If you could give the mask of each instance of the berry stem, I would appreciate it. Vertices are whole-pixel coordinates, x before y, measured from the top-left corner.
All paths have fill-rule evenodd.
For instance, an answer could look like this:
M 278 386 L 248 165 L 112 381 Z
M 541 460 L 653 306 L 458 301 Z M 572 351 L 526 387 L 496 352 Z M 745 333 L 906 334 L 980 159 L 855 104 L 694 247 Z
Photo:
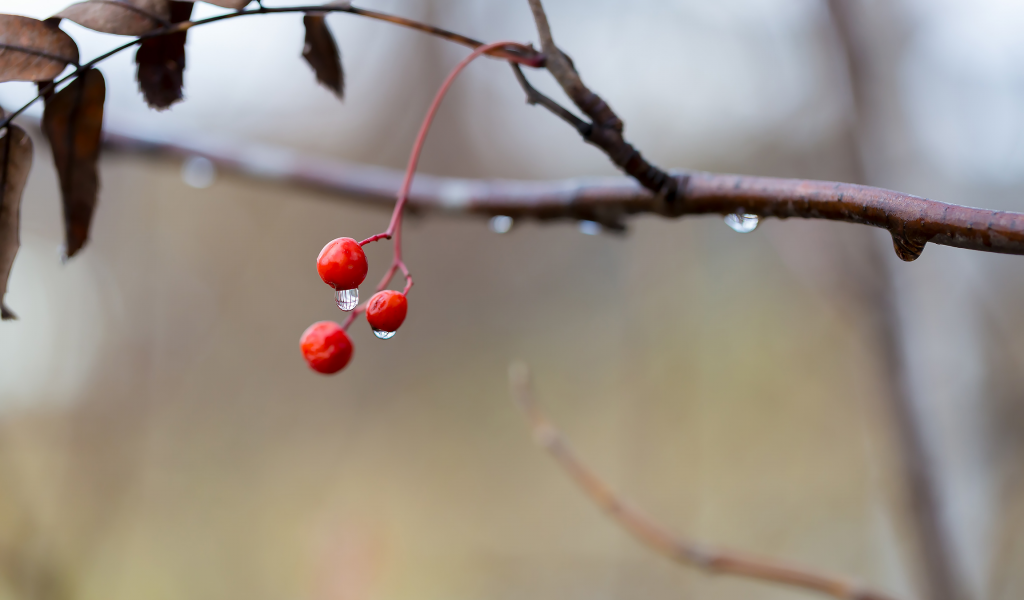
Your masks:
M 393 239 L 393 261 L 377 288 L 378 292 L 386 288 L 397 271 L 401 271 L 407 281 L 402 294 L 407 294 L 413 285 L 413 280 L 410 272 L 402 258 L 402 218 L 420 156 L 430 127 L 444 97 L 458 75 L 474 60 L 484 54 L 499 48 L 512 49 L 529 53 L 530 47 L 515 42 L 501 41 L 478 46 L 449 73 L 436 94 L 421 125 L 413 146 L 405 174 L 388 228 L 383 232 L 359 242 L 360 247 L 382 239 Z M 342 326 L 346 330 L 357 315 L 365 310 L 365 305 L 361 305 L 355 309 Z M 527 60 L 512 54 L 506 60 L 528 64 Z
M 377 241 L 381 239 L 390 239 L 391 237 L 389 233 L 385 232 L 384 233 L 376 234 L 366 239 L 357 243 L 361 246 Z
M 436 94 L 424 119 L 413 146 L 404 179 L 398 195 L 398 200 L 388 228 L 382 235 L 389 237 L 395 236 L 396 257 L 400 260 L 400 236 L 401 220 L 404 207 L 407 202 L 414 174 L 430 127 L 444 97 L 454 81 L 464 68 L 481 55 L 495 49 L 509 46 L 528 51 L 528 47 L 515 42 L 502 41 L 482 45 L 476 48 L 451 71 L 444 81 Z M 509 58 L 511 62 L 517 60 Z
M 347 331 L 352 323 L 354 322 L 358 315 L 366 310 L 366 303 L 363 303 L 355 308 L 348 316 L 341 326 L 343 330 Z

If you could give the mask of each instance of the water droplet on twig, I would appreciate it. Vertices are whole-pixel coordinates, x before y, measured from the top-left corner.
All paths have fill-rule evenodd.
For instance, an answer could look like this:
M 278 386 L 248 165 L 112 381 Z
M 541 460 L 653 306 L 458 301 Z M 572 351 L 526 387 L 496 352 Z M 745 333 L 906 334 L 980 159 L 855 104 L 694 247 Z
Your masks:
M 584 220 L 579 221 L 579 231 L 586 235 L 597 235 L 601 233 L 602 229 L 602 225 L 599 222 Z
M 489 226 L 492 231 L 499 234 L 503 234 L 509 232 L 512 228 L 514 224 L 514 220 L 512 217 L 504 215 L 498 215 L 491 218 Z
M 892 233 L 893 245 L 896 253 L 899 258 L 904 261 L 909 262 L 913 261 L 920 257 L 927 242 L 912 238 L 903 234 Z
M 748 233 L 753 231 L 759 226 L 759 216 L 752 214 L 746 214 L 739 210 L 737 213 L 726 215 L 724 219 L 725 224 L 735 231 L 741 233 Z
M 213 163 L 207 158 L 200 156 L 191 156 L 183 162 L 181 175 L 184 182 L 188 185 L 192 187 L 201 189 L 210 187 L 214 182 L 216 178 L 216 169 Z
M 336 303 L 339 309 L 346 312 L 351 311 L 359 304 L 359 292 L 357 288 L 345 290 L 337 290 L 335 296 Z
M 385 331 L 377 329 L 373 329 L 374 335 L 380 339 L 386 340 L 391 338 L 395 336 L 396 331 Z

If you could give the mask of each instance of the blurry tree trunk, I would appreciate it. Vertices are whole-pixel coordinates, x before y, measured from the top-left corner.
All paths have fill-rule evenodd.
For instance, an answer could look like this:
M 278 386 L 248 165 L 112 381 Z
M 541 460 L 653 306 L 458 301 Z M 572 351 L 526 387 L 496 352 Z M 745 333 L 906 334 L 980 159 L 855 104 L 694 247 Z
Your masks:
M 939 480 L 940 466 L 929 446 L 924 424 L 914 403 L 916 391 L 908 371 L 909 343 L 905 325 L 900 314 L 895 272 L 886 248 L 876 242 L 863 245 L 872 271 L 861 270 L 866 308 L 874 327 L 874 335 L 880 350 L 879 361 L 884 375 L 900 464 L 900 474 L 906 498 L 906 513 L 913 531 L 923 595 L 930 600 L 963 600 L 967 597 L 961 569 L 955 562 L 951 539 L 944 525 Z M 865 44 L 865 36 L 861 35 L 852 0 L 828 0 L 828 8 L 846 64 L 853 114 L 850 120 L 850 137 L 853 147 L 851 168 L 857 183 L 873 184 L 865 160 L 870 148 L 869 125 L 871 121 L 872 81 Z

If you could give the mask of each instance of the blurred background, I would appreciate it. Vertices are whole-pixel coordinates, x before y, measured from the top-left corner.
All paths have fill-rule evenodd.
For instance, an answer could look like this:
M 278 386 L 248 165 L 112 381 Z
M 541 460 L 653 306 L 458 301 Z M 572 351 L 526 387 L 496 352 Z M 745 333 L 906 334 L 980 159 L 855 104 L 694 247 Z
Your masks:
M 479 219 L 435 216 L 408 220 L 405 258 L 416 277 L 408 321 L 393 341 L 379 342 L 361 320 L 353 326 L 354 359 L 333 378 L 311 373 L 298 352 L 298 336 L 312 321 L 342 318 L 312 264 L 321 247 L 336 236 L 366 237 L 385 228 L 389 212 L 337 196 L 221 171 L 197 177 L 177 159 L 108 152 L 101 161 L 102 190 L 89 246 L 62 267 L 59 192 L 46 142 L 34 133 L 38 152 L 23 204 L 22 242 L 6 301 L 21 319 L 0 325 L 0 599 L 297 600 L 812 598 L 808 593 L 681 568 L 641 547 L 610 522 L 535 448 L 507 392 L 506 367 L 516 357 L 533 366 L 539 399 L 588 462 L 626 497 L 676 532 L 854 577 L 902 598 L 923 598 L 928 589 L 905 482 L 906 423 L 919 433 L 954 574 L 970 599 L 1011 599 L 1024 594 L 1024 398 L 1022 394 L 1024 260 L 929 245 L 918 262 L 899 263 L 886 233 L 847 224 L 768 220 L 751 234 L 736 234 L 716 218 L 634 218 L 627 235 L 584 235 L 576 225 L 520 223 L 501 236 Z M 625 120 L 627 137 L 658 166 L 864 182 L 947 202 L 1024 211 L 1024 5 L 1010 0 L 839 0 L 841 20 L 825 0 L 547 0 L 554 36 L 587 81 Z M 186 101 L 160 113 L 148 111 L 136 88 L 131 52 L 105 62 L 108 125 L 125 130 L 214 136 L 243 150 L 252 145 L 400 168 L 436 87 L 466 49 L 394 26 L 336 13 L 327 19 L 341 46 L 348 81 L 344 104 L 320 87 L 303 59 L 301 15 L 258 16 L 195 29 L 189 32 Z M 608 159 L 543 109 L 528 107 L 507 66 L 481 59 L 454 86 L 429 138 L 420 170 L 437 175 L 537 179 L 616 174 Z M 360 6 L 396 13 L 483 39 L 537 40 L 527 2 L 368 0 Z M 124 41 L 65 21 L 63 25 L 89 58 Z M 61 0 L 0 0 L 0 11 L 43 18 L 70 4 Z M 0 86 L 0 105 L 12 109 L 34 96 L 34 85 Z M 372 282 L 391 252 L 382 242 L 369 251 Z M 548 75 L 528 73 L 539 88 L 563 100 Z M 194 18 L 223 11 L 198 3 Z

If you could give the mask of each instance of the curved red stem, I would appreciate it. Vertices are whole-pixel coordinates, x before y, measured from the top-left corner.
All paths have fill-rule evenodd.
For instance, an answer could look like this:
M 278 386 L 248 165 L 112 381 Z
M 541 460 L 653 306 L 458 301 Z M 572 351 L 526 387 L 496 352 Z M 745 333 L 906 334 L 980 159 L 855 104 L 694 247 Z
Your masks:
M 402 294 L 407 294 L 413 285 L 413 280 L 410 272 L 402 259 L 401 232 L 402 219 L 416 169 L 429 129 L 444 97 L 456 78 L 473 60 L 494 49 L 504 47 L 514 47 L 526 50 L 527 46 L 514 42 L 502 41 L 479 46 L 452 69 L 440 87 L 434 98 L 422 123 L 413 146 L 403 181 L 397 197 L 397 201 L 388 228 L 383 232 L 372 236 L 360 242 L 360 246 L 383 239 L 394 239 L 394 251 L 392 263 L 377 287 L 378 292 L 386 288 L 397 271 L 401 271 L 407 280 Z M 365 311 L 365 302 L 353 310 L 342 326 L 346 331 L 358 314 Z M 526 60 L 519 61 L 513 58 L 507 58 L 513 62 L 521 62 L 531 64 Z
M 424 119 L 413 146 L 404 179 L 398 195 L 398 200 L 389 226 L 385 234 L 395 236 L 396 257 L 400 260 L 400 233 L 402 212 L 407 201 L 411 185 L 427 134 L 443 99 L 454 81 L 464 68 L 481 55 L 491 50 L 505 46 L 516 46 L 525 47 L 515 42 L 503 41 L 483 45 L 478 47 L 453 68 L 440 87 L 433 100 Z

